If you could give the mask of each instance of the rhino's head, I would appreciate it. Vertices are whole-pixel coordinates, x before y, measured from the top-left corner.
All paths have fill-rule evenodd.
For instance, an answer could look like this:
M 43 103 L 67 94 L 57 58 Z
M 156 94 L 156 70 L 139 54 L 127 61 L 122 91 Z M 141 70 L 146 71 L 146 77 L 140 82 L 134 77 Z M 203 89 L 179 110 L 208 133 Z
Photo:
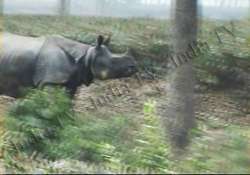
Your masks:
M 128 77 L 132 75 L 137 72 L 137 69 L 136 62 L 133 56 L 129 53 L 128 52 L 124 54 L 114 54 L 110 52 L 106 45 L 107 44 L 102 36 L 98 36 L 96 46 L 89 48 L 86 57 L 89 62 L 90 68 L 94 78 L 101 79 L 101 80 L 117 78 Z

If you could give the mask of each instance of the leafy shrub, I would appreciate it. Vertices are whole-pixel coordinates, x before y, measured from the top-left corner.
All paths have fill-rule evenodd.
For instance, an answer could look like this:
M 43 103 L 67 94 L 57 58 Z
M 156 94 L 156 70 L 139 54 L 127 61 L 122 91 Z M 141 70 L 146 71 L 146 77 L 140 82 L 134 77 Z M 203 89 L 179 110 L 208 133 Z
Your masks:
M 40 152 L 44 150 L 44 141 L 47 139 L 51 139 L 57 136 L 59 131 L 63 128 L 66 123 L 72 122 L 73 116 L 73 112 L 71 106 L 71 102 L 69 98 L 65 94 L 64 90 L 57 88 L 52 89 L 38 90 L 33 90 L 29 93 L 25 99 L 21 99 L 16 102 L 11 108 L 8 114 L 7 118 L 5 122 L 8 132 L 12 139 L 11 140 L 12 143 L 17 149 L 31 152 L 35 150 Z
M 109 167 L 114 171 L 120 171 L 121 167 L 125 167 L 129 171 L 135 171 L 138 169 L 148 169 L 159 172 L 164 172 L 168 166 L 167 156 L 168 150 L 167 144 L 163 140 L 156 116 L 154 103 L 149 102 L 144 105 L 144 118 L 140 121 L 133 119 L 128 116 L 118 115 L 108 117 L 100 116 L 90 113 L 81 113 L 77 114 L 72 111 L 72 107 L 71 100 L 65 94 L 64 90 L 57 88 L 52 89 L 38 90 L 32 90 L 25 99 L 18 100 L 11 108 L 6 120 L 6 130 L 8 130 L 9 141 L 13 147 L 9 149 L 10 155 L 6 155 L 6 159 L 11 166 L 16 166 L 20 165 L 15 157 L 23 154 L 23 157 L 31 155 L 35 152 L 49 160 L 72 159 Z
M 123 145 L 124 140 L 121 139 L 125 133 L 124 128 L 129 128 L 129 123 L 128 119 L 123 116 L 114 116 L 110 119 L 100 118 L 86 114 L 82 114 L 77 117 L 77 121 L 73 124 L 69 124 L 61 130 L 60 134 L 58 139 L 52 141 L 48 139 L 46 145 L 47 149 L 46 153 L 49 157 L 54 158 L 71 158 L 89 162 L 93 162 L 98 163 L 108 161 L 114 155 L 116 147 Z
M 192 173 L 196 172 L 197 173 L 228 173 L 245 174 L 250 172 L 249 164 L 250 162 L 250 158 L 248 154 L 250 148 L 249 145 L 249 137 L 244 136 L 239 131 L 243 129 L 238 126 L 237 127 L 232 125 L 223 130 L 213 132 L 213 135 L 209 135 L 202 133 L 199 137 L 194 138 L 190 152 L 187 157 L 180 161 L 176 164 L 181 172 Z M 204 132 L 202 129 L 200 132 Z
M 103 118 L 91 115 L 92 114 L 79 114 L 77 118 L 77 124 L 69 125 L 62 130 L 61 131 L 58 140 L 48 140 L 46 147 L 46 154 L 54 159 L 68 158 L 81 160 L 85 162 L 96 163 L 101 163 L 116 171 L 120 171 L 120 168 L 124 166 L 131 171 L 136 171 L 136 169 L 148 169 L 159 172 L 166 172 L 169 162 L 167 161 L 168 155 L 168 149 L 167 145 L 163 140 L 158 121 L 155 115 L 155 103 L 147 102 L 144 107 L 144 118 L 140 126 L 133 120 L 125 116 L 118 115 L 107 118 Z

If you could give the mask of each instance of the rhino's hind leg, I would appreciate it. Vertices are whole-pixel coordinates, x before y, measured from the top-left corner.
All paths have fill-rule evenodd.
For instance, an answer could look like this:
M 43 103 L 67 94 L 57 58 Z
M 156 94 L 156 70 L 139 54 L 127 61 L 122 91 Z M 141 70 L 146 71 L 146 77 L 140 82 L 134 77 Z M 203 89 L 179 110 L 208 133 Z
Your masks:
M 24 87 L 21 87 L 19 82 L 15 82 L 9 83 L 10 82 L 5 82 L 3 83 L 4 87 L 0 88 L 0 94 L 4 94 L 4 95 L 16 98 L 19 98 L 24 96 Z
M 21 95 L 20 91 L 15 88 L 11 88 L 13 89 L 3 90 L 5 91 L 0 91 L 0 94 L 5 94 L 3 95 L 9 96 L 14 98 L 18 98 L 22 96 Z

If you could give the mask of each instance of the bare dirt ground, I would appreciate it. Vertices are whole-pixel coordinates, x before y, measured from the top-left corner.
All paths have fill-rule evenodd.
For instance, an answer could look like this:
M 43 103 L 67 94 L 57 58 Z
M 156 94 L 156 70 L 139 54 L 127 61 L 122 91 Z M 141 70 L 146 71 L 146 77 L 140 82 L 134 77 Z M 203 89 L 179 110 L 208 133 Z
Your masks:
M 159 115 L 161 113 L 161 109 L 164 108 L 163 103 L 166 99 L 165 87 L 168 83 L 164 80 L 138 79 L 134 77 L 130 78 L 126 78 L 117 80 L 97 81 L 89 87 L 83 86 L 79 88 L 74 100 L 74 109 L 78 112 L 90 112 L 106 115 L 115 115 L 119 114 L 139 116 L 143 113 L 143 104 L 149 100 L 153 100 L 157 103 Z M 244 92 L 244 90 L 234 89 L 229 90 L 211 91 L 210 90 L 195 94 L 196 103 L 195 107 L 196 113 L 196 118 L 201 119 L 212 118 L 231 123 L 250 126 L 250 103 L 244 99 L 245 95 L 249 92 Z M 3 121 L 3 115 L 9 105 L 15 101 L 13 98 L 5 96 L 0 96 L 0 128 Z
M 89 87 L 83 87 L 79 90 L 75 100 L 75 110 L 79 112 L 84 112 L 88 111 L 112 114 L 119 114 L 140 115 L 143 111 L 143 104 L 150 99 L 156 101 L 158 107 L 158 113 L 162 115 L 161 109 L 165 107 L 163 105 L 166 98 L 165 86 L 167 85 L 166 81 L 160 80 L 150 80 L 144 79 L 139 81 L 134 78 L 126 78 L 121 80 L 111 80 L 104 82 L 97 82 L 93 85 Z M 250 105 L 244 98 L 246 93 L 244 90 L 233 89 L 229 90 L 207 91 L 195 94 L 196 104 L 195 106 L 196 114 L 197 119 L 208 119 L 206 118 L 216 119 L 228 123 L 250 126 Z M 118 91 L 122 92 L 119 95 Z

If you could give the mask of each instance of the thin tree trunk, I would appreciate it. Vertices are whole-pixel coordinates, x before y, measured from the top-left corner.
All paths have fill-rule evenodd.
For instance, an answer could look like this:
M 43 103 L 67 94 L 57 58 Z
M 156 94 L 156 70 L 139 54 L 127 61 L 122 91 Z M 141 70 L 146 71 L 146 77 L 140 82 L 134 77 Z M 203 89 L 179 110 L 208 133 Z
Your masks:
M 0 0 L 0 54 L 2 51 L 3 45 L 2 47 L 3 41 L 2 37 L 3 27 L 3 12 L 4 0 Z M 5 170 L 3 158 L 3 151 L 4 150 L 0 149 L 0 174 L 4 174 L 6 173 Z M 4 125 L 4 121 L 3 114 L 2 116 L 3 111 L 1 111 L 1 106 L 0 109 L 0 134 L 3 134 L 5 130 Z M 0 141 L 2 141 L 1 139 Z
M 59 0 L 59 15 L 61 16 L 65 16 L 69 15 L 70 11 L 70 6 L 71 0 Z
M 4 1 L 5 0 L 0 0 L 0 15 L 2 16 L 3 15 Z
M 0 0 L 0 53 L 2 50 L 2 33 L 4 28 L 3 24 L 4 20 L 3 17 L 4 19 L 4 0 Z
M 191 61 L 190 61 L 172 70 L 170 77 L 169 86 L 167 86 L 166 91 L 168 95 L 167 107 L 165 113 L 164 120 L 167 131 L 170 136 L 170 140 L 172 144 L 173 148 L 183 148 L 187 145 L 188 141 L 188 136 L 190 129 L 194 127 L 195 123 L 194 108 L 194 74 Z M 174 57 L 176 60 L 178 54 L 185 53 L 189 50 L 189 44 L 196 40 L 197 30 L 197 0 L 176 0 L 172 7 L 174 8 L 172 13 L 173 17 L 173 35 Z

